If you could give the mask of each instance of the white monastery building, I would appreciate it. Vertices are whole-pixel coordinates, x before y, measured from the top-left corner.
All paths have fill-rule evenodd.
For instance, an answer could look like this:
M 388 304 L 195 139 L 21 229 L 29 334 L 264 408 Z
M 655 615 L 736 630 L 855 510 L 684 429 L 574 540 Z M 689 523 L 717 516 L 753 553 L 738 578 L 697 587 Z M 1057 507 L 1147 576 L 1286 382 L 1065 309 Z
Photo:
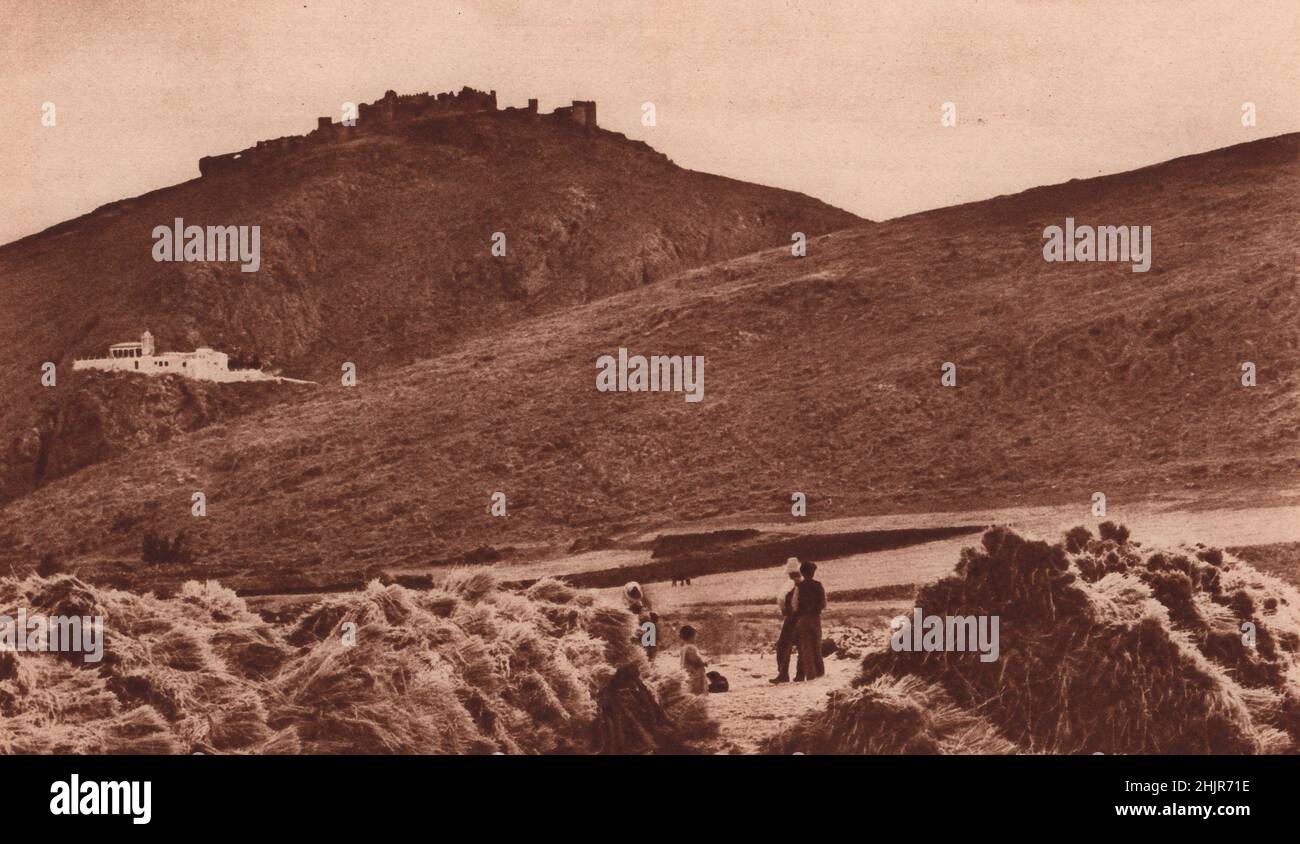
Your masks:
M 173 374 L 197 380 L 228 382 L 275 380 L 288 380 L 254 369 L 229 369 L 227 353 L 203 347 L 191 352 L 175 352 L 157 353 L 152 334 L 147 330 L 142 334 L 140 342 L 119 343 L 110 346 L 107 357 L 74 360 L 73 370 L 93 370 L 136 372 L 151 375 Z

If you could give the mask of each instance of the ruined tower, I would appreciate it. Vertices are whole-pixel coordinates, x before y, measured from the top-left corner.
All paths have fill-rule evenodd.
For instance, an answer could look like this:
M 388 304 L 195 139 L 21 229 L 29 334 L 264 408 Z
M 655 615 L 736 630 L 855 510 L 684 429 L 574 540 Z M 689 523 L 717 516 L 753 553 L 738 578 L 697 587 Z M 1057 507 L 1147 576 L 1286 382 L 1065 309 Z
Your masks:
M 589 127 L 593 128 L 597 126 L 596 101 L 578 101 L 576 100 L 572 102 L 572 116 L 575 121 Z

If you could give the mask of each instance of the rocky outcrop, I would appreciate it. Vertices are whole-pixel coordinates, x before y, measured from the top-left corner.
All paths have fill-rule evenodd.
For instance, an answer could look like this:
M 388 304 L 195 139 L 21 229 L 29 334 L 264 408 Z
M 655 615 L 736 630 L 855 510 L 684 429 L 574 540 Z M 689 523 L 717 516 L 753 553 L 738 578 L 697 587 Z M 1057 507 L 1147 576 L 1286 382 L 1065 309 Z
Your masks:
M 146 377 L 123 373 L 90 373 L 68 376 L 66 388 L 58 391 L 43 407 L 32 424 L 12 434 L 0 459 L 0 500 L 21 495 L 49 481 L 64 477 L 83 467 L 165 441 L 178 434 L 196 429 L 309 388 L 274 384 L 223 385 L 202 383 L 176 376 Z

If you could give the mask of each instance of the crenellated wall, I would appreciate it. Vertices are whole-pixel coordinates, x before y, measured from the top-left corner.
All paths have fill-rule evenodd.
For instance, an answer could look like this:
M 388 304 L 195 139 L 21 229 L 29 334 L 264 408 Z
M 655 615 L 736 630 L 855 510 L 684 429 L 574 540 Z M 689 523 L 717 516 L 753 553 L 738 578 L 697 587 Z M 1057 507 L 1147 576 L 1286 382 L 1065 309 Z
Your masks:
M 597 127 L 596 112 L 596 103 L 592 101 L 582 101 L 574 100 L 570 106 L 556 108 L 551 116 L 562 121 L 571 122 L 584 126 L 593 128 Z

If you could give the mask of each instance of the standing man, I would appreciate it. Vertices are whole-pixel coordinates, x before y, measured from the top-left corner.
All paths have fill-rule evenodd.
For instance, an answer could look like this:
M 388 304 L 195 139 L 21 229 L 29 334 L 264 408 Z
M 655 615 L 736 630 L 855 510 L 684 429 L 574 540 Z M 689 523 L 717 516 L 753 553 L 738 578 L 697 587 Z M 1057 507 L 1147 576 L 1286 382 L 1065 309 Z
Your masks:
M 777 676 L 768 681 L 773 684 L 790 682 L 789 669 L 791 653 L 795 643 L 795 614 L 798 584 L 801 580 L 799 559 L 792 557 L 787 559 L 786 574 L 789 580 L 782 588 L 777 597 L 783 619 L 782 627 L 776 644 Z
M 795 611 L 795 639 L 799 654 L 799 672 L 805 680 L 812 680 L 825 675 L 822 651 L 822 639 L 821 614 L 827 604 L 825 590 L 821 583 L 813 579 L 817 566 L 810 561 L 805 561 L 798 567 L 803 580 L 796 586 Z

